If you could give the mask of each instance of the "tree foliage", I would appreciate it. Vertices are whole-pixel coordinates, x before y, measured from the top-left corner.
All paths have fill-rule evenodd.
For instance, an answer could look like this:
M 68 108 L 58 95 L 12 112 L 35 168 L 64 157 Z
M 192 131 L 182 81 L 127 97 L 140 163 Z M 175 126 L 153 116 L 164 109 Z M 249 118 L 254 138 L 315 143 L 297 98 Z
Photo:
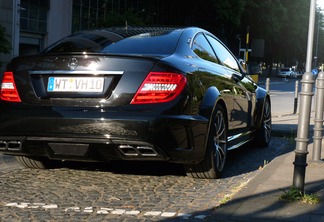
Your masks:
M 3 53 L 8 54 L 10 52 L 11 46 L 9 41 L 8 41 L 5 28 L 0 25 L 0 53 Z
M 145 25 L 145 23 L 141 17 L 136 14 L 133 10 L 130 9 L 121 14 L 119 14 L 115 11 L 109 11 L 107 14 L 105 19 L 100 21 L 99 25 L 105 27 L 116 26 L 124 26 L 127 24 L 125 23 L 130 24 L 134 26 L 138 26 Z
M 0 53 L 2 53 L 6 54 L 10 53 L 11 45 L 7 38 L 6 32 L 5 28 L 0 25 Z M 0 68 L 2 65 L 1 60 L 0 62 Z
M 306 52 L 309 11 L 309 0 L 297 0 L 293 1 L 283 0 L 249 0 L 244 16 L 244 25 L 250 25 L 252 38 L 260 38 L 265 39 L 265 58 L 262 58 L 267 62 L 280 62 L 286 65 L 295 65 L 304 62 Z
M 247 29 L 249 26 L 250 42 L 256 39 L 264 39 L 265 43 L 264 48 L 264 58 L 250 57 L 252 59 L 269 63 L 275 62 L 282 63 L 288 66 L 300 64 L 301 66 L 305 61 L 307 44 L 310 0 L 206 0 L 202 1 L 190 0 L 183 1 L 179 0 L 126 0 L 124 1 L 108 1 L 110 8 L 104 7 L 107 12 L 105 19 L 100 19 L 99 26 L 108 26 L 125 25 L 126 21 L 128 25 L 133 26 L 139 25 L 176 26 L 197 26 L 208 30 L 213 33 L 226 43 L 231 50 L 238 53 L 239 40 L 240 38 L 243 48 Z M 318 47 L 317 46 L 319 61 L 324 62 L 324 34 L 322 29 L 318 29 L 320 35 L 317 35 L 317 28 L 314 36 L 319 36 Z

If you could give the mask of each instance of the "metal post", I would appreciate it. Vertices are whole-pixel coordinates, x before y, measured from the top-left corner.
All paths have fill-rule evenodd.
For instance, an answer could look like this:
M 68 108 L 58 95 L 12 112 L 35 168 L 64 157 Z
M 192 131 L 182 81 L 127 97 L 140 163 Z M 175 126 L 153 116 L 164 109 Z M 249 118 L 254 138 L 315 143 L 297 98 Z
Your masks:
M 315 105 L 315 113 L 314 126 L 313 147 L 313 153 L 312 160 L 315 161 L 320 161 L 321 159 L 321 153 L 323 134 L 322 136 L 323 130 L 323 118 L 324 100 L 322 99 L 317 99 Z M 324 98 L 324 73 L 322 70 L 318 75 L 318 76 L 316 80 L 316 98 Z
M 309 27 L 308 34 L 307 54 L 306 65 L 306 71 L 303 75 L 301 83 L 302 83 L 302 89 L 300 93 L 300 99 L 301 103 L 299 107 L 299 116 L 297 134 L 296 141 L 295 158 L 294 165 L 293 186 L 300 190 L 300 191 L 304 193 L 305 177 L 306 168 L 307 164 L 307 158 L 308 150 L 307 152 L 308 140 L 308 135 L 310 119 L 311 106 L 311 102 L 313 94 L 313 90 L 314 78 L 311 72 L 312 54 L 313 49 L 314 31 L 315 14 L 316 4 L 315 0 L 311 0 L 310 7 Z
M 300 98 L 301 102 L 299 110 L 299 117 L 297 133 L 296 141 L 295 158 L 294 165 L 293 186 L 297 188 L 301 191 L 304 192 L 305 175 L 307 163 L 307 155 L 308 153 L 307 148 L 309 139 L 308 138 L 309 124 L 310 120 L 311 100 L 314 93 L 312 91 L 314 81 L 312 73 L 308 72 L 303 73 L 302 86 L 302 90 L 300 93 Z
M 269 94 L 270 90 L 270 78 L 266 78 L 266 90 Z
M 15 57 L 17 57 L 19 54 L 19 44 L 20 26 L 20 15 L 21 9 L 20 0 L 14 0 L 13 3 L 13 18 L 12 33 L 12 58 Z
M 297 113 L 298 101 L 298 81 L 296 81 L 295 84 L 295 88 L 294 103 L 294 109 L 293 114 L 296 114 Z
M 248 63 L 248 60 L 249 56 L 248 58 L 249 44 L 249 26 L 247 26 L 246 41 L 246 45 L 245 58 L 245 62 Z

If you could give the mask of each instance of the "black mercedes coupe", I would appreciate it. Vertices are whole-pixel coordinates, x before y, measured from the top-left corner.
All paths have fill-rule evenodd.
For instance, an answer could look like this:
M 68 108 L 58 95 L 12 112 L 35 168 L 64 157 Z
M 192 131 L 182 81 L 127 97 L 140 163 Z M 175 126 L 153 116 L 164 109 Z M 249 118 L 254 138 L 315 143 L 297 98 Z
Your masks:
M 113 28 L 78 32 L 60 40 L 37 55 L 25 56 L 14 58 L 7 66 L 2 79 L 0 99 L 0 153 L 14 156 L 21 165 L 28 168 L 48 168 L 56 161 L 93 161 L 106 162 L 114 160 L 165 161 L 182 164 L 188 176 L 199 178 L 219 178 L 224 168 L 228 150 L 235 149 L 248 142 L 262 148 L 268 145 L 271 137 L 271 104 L 269 94 L 251 79 L 244 67 L 220 40 L 208 31 L 196 27 L 180 28 L 152 27 Z

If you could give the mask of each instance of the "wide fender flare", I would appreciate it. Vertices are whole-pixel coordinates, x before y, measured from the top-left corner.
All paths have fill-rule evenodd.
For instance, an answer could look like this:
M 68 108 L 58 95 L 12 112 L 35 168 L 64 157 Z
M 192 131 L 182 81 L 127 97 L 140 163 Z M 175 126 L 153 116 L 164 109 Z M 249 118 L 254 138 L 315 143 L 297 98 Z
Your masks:
M 205 94 L 200 104 L 199 109 L 199 114 L 207 119 L 208 119 L 208 126 L 207 130 L 206 135 L 209 135 L 210 126 L 215 108 L 218 103 L 220 103 L 223 105 L 225 112 L 226 110 L 225 104 L 224 102 L 221 97 L 222 97 L 221 94 L 218 89 L 214 86 L 212 86 L 207 89 Z M 208 136 L 206 136 L 205 147 L 205 152 L 206 152 L 208 141 Z M 227 114 L 228 113 L 224 114 L 227 115 Z
M 217 103 L 221 98 L 221 94 L 218 89 L 214 86 L 212 86 L 207 89 L 205 94 L 200 104 L 199 109 L 199 113 L 200 115 L 205 117 L 208 119 L 210 119 L 215 107 Z

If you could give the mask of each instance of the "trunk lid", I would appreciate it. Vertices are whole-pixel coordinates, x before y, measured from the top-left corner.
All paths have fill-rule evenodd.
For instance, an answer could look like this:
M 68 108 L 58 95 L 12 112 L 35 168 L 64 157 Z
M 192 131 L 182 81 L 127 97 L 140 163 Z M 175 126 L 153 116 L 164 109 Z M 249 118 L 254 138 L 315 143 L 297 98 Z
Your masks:
M 43 55 L 15 58 L 8 67 L 13 73 L 16 86 L 23 104 L 49 106 L 53 105 L 68 106 L 96 106 L 104 104 L 107 105 L 128 105 L 141 84 L 158 60 L 157 58 L 134 56 L 113 56 L 94 54 L 77 55 Z

